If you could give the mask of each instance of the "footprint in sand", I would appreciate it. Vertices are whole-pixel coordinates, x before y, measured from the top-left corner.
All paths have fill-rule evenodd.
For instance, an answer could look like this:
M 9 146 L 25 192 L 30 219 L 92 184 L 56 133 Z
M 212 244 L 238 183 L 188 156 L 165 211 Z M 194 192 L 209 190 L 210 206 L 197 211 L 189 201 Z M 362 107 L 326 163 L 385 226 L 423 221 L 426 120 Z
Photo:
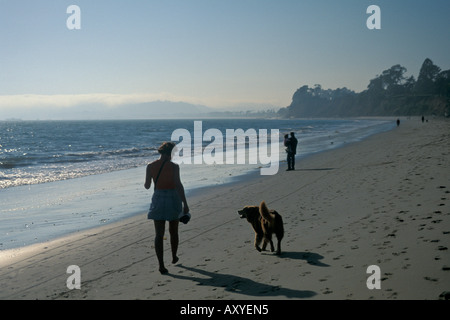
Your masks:
M 430 281 L 434 282 L 438 282 L 440 280 L 437 278 L 432 278 L 427 276 L 425 277 L 424 278 L 424 279 Z
M 330 294 L 334 292 L 329 289 L 329 288 L 325 288 L 325 291 L 324 289 L 323 294 Z
M 442 292 L 439 296 L 439 300 L 450 300 L 450 291 L 446 291 Z
M 412 265 L 410 264 L 404 264 L 406 265 L 402 266 L 402 269 L 405 270 L 410 269 L 408 268 Z

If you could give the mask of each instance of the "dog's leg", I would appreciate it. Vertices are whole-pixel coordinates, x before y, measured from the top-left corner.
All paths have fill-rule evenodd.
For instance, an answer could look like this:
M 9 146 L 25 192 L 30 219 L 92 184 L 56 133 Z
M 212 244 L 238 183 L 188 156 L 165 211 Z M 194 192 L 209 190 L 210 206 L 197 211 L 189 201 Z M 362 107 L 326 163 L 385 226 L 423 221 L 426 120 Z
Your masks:
M 277 244 L 277 248 L 276 255 L 280 255 L 281 253 L 281 239 L 278 239 Z
M 275 251 L 274 250 L 274 248 L 273 241 L 270 239 L 271 252 Z
M 272 239 L 272 235 L 270 234 L 265 234 L 264 238 L 265 244 L 264 249 L 268 242 L 270 244 L 271 252 L 275 251 L 274 250 L 274 247 Z
M 281 241 L 283 238 L 284 234 L 284 230 L 282 229 L 281 231 L 277 232 L 276 236 L 278 241 L 277 245 L 277 249 L 276 254 L 279 255 L 281 254 Z
M 261 250 L 260 246 L 259 246 L 261 242 L 263 237 L 259 235 L 256 232 L 255 237 L 255 243 L 254 243 L 256 250 L 259 250 L 257 251 L 261 252 Z
M 266 251 L 267 244 L 268 242 L 266 238 L 264 236 L 263 241 L 262 251 Z

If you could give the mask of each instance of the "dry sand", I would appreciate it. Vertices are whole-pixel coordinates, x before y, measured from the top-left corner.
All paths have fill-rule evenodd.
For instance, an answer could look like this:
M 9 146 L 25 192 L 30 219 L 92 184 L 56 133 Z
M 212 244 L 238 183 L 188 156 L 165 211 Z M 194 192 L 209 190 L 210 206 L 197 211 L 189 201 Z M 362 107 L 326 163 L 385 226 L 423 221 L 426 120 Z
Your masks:
M 165 259 L 169 275 L 160 275 L 153 245 L 153 224 L 143 214 L 121 222 L 47 243 L 0 253 L 0 299 L 186 299 L 191 300 L 224 299 L 438 299 L 441 293 L 450 289 L 450 121 L 437 119 L 423 124 L 418 119 L 404 120 L 398 128 L 340 148 L 314 155 L 297 162 L 297 171 L 286 172 L 283 165 L 276 176 L 257 177 L 248 181 L 206 190 L 189 199 L 193 219 L 186 225 L 180 225 L 179 263 L 171 266 L 169 239 L 165 241 Z M 237 210 L 246 205 L 256 205 L 264 199 L 270 208 L 276 209 L 283 216 L 286 232 L 282 244 L 283 255 L 277 256 L 270 252 L 258 253 L 253 246 L 253 232 L 250 225 L 238 217 Z M 81 270 L 81 289 L 68 290 L 66 268 L 77 264 Z M 381 289 L 369 290 L 366 283 L 370 275 L 366 268 L 376 264 L 381 270 Z

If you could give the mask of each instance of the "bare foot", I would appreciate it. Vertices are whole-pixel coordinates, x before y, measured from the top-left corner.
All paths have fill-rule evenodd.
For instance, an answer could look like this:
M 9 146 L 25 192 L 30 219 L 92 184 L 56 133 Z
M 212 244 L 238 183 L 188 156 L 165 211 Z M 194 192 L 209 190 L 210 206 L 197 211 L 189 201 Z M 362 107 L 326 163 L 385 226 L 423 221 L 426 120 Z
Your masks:
M 168 272 L 168 270 L 164 267 L 160 267 L 159 270 L 161 274 L 167 274 Z

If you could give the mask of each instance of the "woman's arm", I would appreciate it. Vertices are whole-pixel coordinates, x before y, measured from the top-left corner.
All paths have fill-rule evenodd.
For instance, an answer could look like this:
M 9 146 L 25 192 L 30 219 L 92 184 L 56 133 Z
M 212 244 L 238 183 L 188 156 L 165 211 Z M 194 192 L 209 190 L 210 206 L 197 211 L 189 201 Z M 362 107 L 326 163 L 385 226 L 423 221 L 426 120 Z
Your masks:
M 146 177 L 144 186 L 146 189 L 150 189 L 152 176 L 151 175 L 150 164 L 148 164 L 146 170 Z
M 175 180 L 176 189 L 184 205 L 184 213 L 188 213 L 189 211 L 189 209 L 186 198 L 183 184 L 181 183 L 179 166 L 176 164 L 174 164 L 174 168 Z

